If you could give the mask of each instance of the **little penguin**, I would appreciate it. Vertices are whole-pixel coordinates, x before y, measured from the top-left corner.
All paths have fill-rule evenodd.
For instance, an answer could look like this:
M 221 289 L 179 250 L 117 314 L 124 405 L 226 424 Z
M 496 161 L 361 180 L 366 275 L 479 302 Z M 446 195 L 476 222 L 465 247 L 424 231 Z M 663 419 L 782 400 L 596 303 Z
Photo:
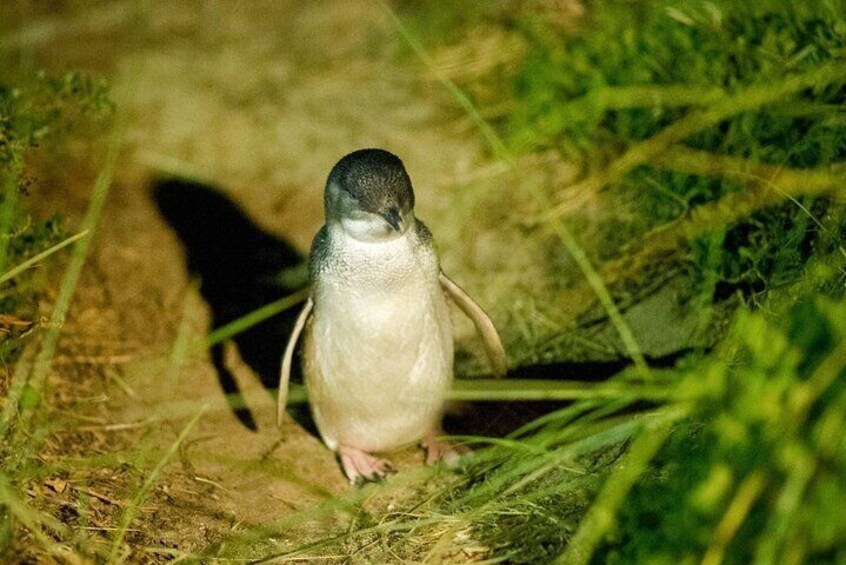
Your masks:
M 336 453 L 344 473 L 352 483 L 380 480 L 394 470 L 389 462 L 376 454 L 418 441 L 426 451 L 426 463 L 455 463 L 459 451 L 438 437 L 445 399 L 453 378 L 453 332 L 446 300 L 451 299 L 470 317 L 481 336 L 495 375 L 506 373 L 506 356 L 494 324 L 484 311 L 441 270 L 430 230 L 414 213 L 415 198 L 411 181 L 400 158 L 382 149 L 362 149 L 344 156 L 330 171 L 324 193 L 325 223 L 313 240 L 309 260 L 310 294 L 298 318 L 282 359 L 278 403 L 279 423 L 284 413 L 293 355 L 302 333 L 301 356 L 304 379 L 315 424 L 324 443 Z

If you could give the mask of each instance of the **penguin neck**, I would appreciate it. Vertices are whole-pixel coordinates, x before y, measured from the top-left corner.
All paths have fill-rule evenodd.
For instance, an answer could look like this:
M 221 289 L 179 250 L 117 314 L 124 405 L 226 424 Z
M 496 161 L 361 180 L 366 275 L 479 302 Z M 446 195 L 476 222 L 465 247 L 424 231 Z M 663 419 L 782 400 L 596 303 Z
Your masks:
M 335 270 L 346 283 L 385 290 L 390 287 L 408 284 L 406 279 L 419 277 L 425 269 L 421 270 L 419 242 L 411 228 L 393 238 L 374 241 L 363 241 L 350 234 L 340 225 L 328 225 L 330 255 L 332 259 L 330 270 Z
M 408 244 L 414 240 L 415 226 L 416 219 L 411 214 L 407 224 L 403 225 L 403 231 L 386 230 L 383 223 L 378 225 L 372 224 L 367 220 L 335 220 L 327 223 L 330 238 L 335 241 L 348 243 L 352 245 L 374 246 L 374 251 L 380 246 L 394 246 L 401 247 Z

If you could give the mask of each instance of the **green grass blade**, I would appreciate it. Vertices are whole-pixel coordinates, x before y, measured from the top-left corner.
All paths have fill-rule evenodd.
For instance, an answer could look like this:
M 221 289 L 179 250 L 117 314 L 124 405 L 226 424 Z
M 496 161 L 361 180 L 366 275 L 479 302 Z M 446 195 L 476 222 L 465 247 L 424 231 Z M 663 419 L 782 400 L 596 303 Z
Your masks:
M 148 476 L 132 501 L 127 507 L 123 514 L 117 531 L 112 543 L 111 551 L 108 563 L 120 562 L 118 554 L 129 526 L 134 519 L 140 505 L 146 499 L 166 464 L 173 458 L 191 430 L 205 412 L 206 407 L 202 406 L 182 430 L 167 452 L 159 461 Z
M 21 172 L 21 164 L 17 162 L 13 162 L 6 170 L 2 176 L 3 200 L 0 210 L 0 271 L 4 270 L 6 262 L 9 244 L 11 240 L 11 230 L 17 209 L 17 205 L 19 198 L 19 191 L 18 184 Z
M 599 399 L 615 399 L 627 395 L 633 395 L 642 399 L 657 400 L 665 400 L 673 391 L 665 387 L 632 384 L 522 379 L 469 379 L 455 381 L 452 389 L 448 394 L 448 399 L 460 401 L 557 401 Z
M 57 543 L 42 530 L 46 527 L 60 535 L 66 535 L 68 531 L 66 526 L 52 516 L 37 511 L 31 508 L 15 493 L 15 489 L 4 475 L 0 475 L 0 511 L 7 511 L 29 531 L 45 551 L 52 554 L 57 554 Z
M 608 479 L 563 554 L 555 562 L 570 565 L 586 564 L 590 561 L 599 543 L 612 526 L 617 511 L 636 481 L 646 470 L 651 460 L 657 453 L 672 430 L 674 424 L 687 413 L 677 407 L 671 407 L 664 411 L 667 418 L 651 426 L 645 427 L 631 445 L 624 461 Z
M 258 324 L 304 301 L 310 293 L 310 288 L 306 288 L 275 301 L 253 311 L 233 321 L 210 332 L 205 341 L 205 346 L 210 347 L 237 335 Z
M 398 17 L 391 6 L 384 0 L 379 0 L 380 5 L 391 19 L 398 32 L 421 60 L 456 100 L 469 117 L 474 121 L 496 156 L 505 160 L 515 169 L 516 163 L 505 145 L 495 131 L 480 114 L 470 99 L 456 84 L 440 71 L 423 46 Z
M 62 326 L 78 283 L 85 262 L 92 237 L 100 218 L 105 201 L 112 183 L 123 140 L 124 120 L 124 112 L 118 112 L 110 136 L 106 158 L 95 183 L 87 211 L 81 223 L 82 231 L 90 235 L 77 240 L 73 249 L 70 263 L 64 275 L 50 320 L 50 327 L 46 332 L 27 384 L 37 392 L 42 393 L 46 378 L 58 341 Z M 22 411 L 21 416 L 25 419 L 29 417 L 28 411 Z
M 13 268 L 0 275 L 0 284 L 12 279 L 20 273 L 74 242 L 88 234 L 88 229 L 67 238 L 61 242 L 44 251 L 34 256 Z
M 665 152 L 697 133 L 716 125 L 744 112 L 753 111 L 767 105 L 779 102 L 796 93 L 806 89 L 823 87 L 839 80 L 846 75 L 846 64 L 840 61 L 832 61 L 800 73 L 789 75 L 776 84 L 756 84 L 738 89 L 726 96 L 718 99 L 707 108 L 689 112 L 683 117 L 673 122 L 646 139 L 633 144 L 599 173 L 579 182 L 579 190 L 599 190 L 620 180 L 636 168 L 653 161 L 660 161 Z M 549 219 L 558 218 L 567 207 L 561 204 L 549 215 Z M 577 190 L 575 184 L 567 190 Z
M 745 521 L 755 502 L 760 497 L 768 482 L 768 476 L 759 468 L 747 476 L 738 488 L 723 517 L 713 532 L 711 544 L 701 560 L 702 565 L 719 565 L 724 562 L 727 547 Z

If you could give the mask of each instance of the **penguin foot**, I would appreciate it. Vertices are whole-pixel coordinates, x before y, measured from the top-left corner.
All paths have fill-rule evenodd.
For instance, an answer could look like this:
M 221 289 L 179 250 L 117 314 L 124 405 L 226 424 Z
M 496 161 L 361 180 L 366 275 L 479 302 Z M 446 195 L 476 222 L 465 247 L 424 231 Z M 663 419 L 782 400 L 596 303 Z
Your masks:
M 440 430 L 434 430 L 426 435 L 420 444 L 426 452 L 426 465 L 433 465 L 442 462 L 449 468 L 454 468 L 458 466 L 460 457 L 470 451 L 466 446 L 460 445 L 452 445 L 439 437 L 444 433 Z
M 338 448 L 338 454 L 343 471 L 352 484 L 360 485 L 366 482 L 377 482 L 382 480 L 388 475 L 396 472 L 394 467 L 388 460 L 379 458 L 366 452 L 356 448 L 341 445 Z

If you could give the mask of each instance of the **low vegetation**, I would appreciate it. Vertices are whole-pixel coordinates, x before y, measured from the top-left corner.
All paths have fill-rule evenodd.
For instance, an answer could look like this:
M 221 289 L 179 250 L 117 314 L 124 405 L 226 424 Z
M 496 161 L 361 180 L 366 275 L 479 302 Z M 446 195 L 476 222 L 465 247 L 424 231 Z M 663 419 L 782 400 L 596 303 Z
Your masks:
M 76 72 L 57 77 L 41 73 L 29 78 L 3 76 L 0 86 L 0 228 L 0 341 L 0 356 L 4 368 L 0 391 L 2 407 L 0 462 L 0 554 L 22 556 L 11 550 L 25 540 L 33 538 L 49 545 L 49 534 L 66 530 L 61 521 L 28 506 L 24 493 L 31 490 L 33 480 L 44 472 L 39 450 L 51 430 L 45 419 L 46 409 L 42 401 L 43 369 L 36 370 L 32 367 L 51 361 L 52 352 L 32 364 L 33 354 L 25 362 L 20 358 L 25 348 L 46 350 L 46 343 L 54 342 L 60 325 L 44 311 L 42 301 L 60 290 L 54 282 L 56 270 L 52 262 L 61 250 L 85 236 L 84 232 L 68 237 L 62 219 L 56 216 L 43 220 L 32 217 L 28 188 L 38 181 L 32 162 L 58 154 L 72 139 L 82 139 L 99 129 L 112 111 L 105 83 Z

